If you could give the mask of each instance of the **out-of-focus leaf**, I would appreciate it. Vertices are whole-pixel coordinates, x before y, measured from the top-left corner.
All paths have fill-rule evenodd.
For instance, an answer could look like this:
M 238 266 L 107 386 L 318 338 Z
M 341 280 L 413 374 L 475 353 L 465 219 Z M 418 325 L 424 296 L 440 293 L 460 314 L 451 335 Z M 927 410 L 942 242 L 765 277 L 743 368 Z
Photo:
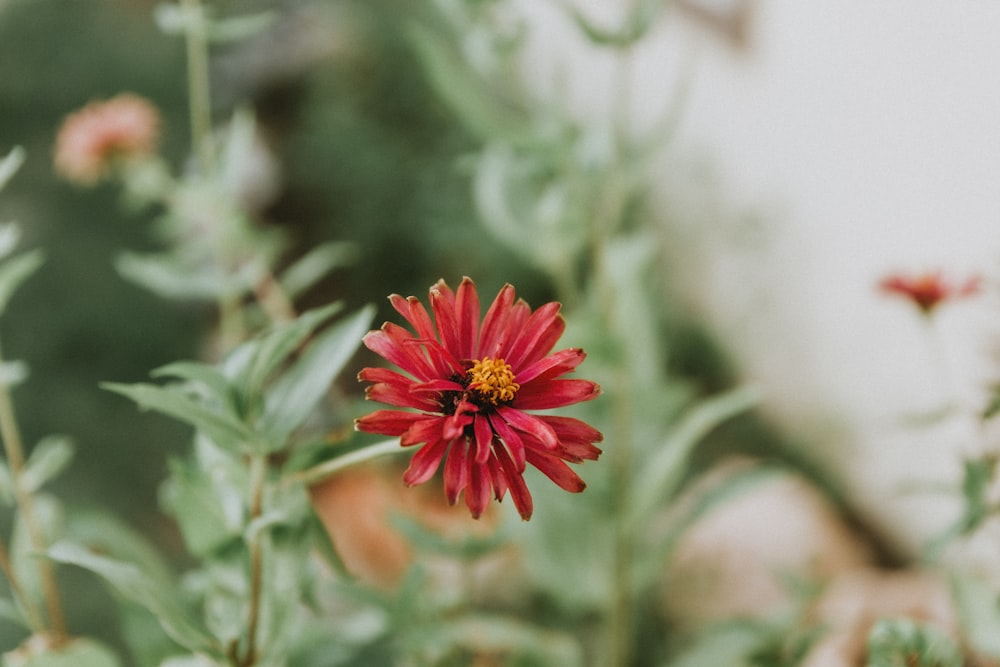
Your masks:
M 502 530 L 483 537 L 468 536 L 460 540 L 449 539 L 429 528 L 418 520 L 406 515 L 396 514 L 390 520 L 393 526 L 419 550 L 428 553 L 474 560 L 494 552 L 509 542 L 509 538 Z
M 234 453 L 241 453 L 254 444 L 254 436 L 245 425 L 230 415 L 212 410 L 187 395 L 179 387 L 164 387 L 141 383 L 135 384 L 105 383 L 101 387 L 128 397 L 136 402 L 141 409 L 151 409 L 177 419 L 193 426 L 203 433 L 220 447 Z
M 30 629 L 29 624 L 24 617 L 18 605 L 12 599 L 5 597 L 0 597 L 0 618 L 10 622 L 25 629 Z
M 0 191 L 4 188 L 13 176 L 19 169 L 25 160 L 26 154 L 22 147 L 16 145 L 0 162 Z
M 15 498 L 13 482 L 9 468 L 5 461 L 0 461 L 0 502 L 12 507 L 15 502 Z
M 663 0 L 640 0 L 635 5 L 633 12 L 626 18 L 621 28 L 617 30 L 607 30 L 596 26 L 586 18 L 576 6 L 568 2 L 562 3 L 578 26 L 591 42 L 599 45 L 617 48 L 625 48 L 637 42 L 645 36 L 654 24 L 657 17 L 664 4 Z
M 50 435 L 38 442 L 27 461 L 21 480 L 24 487 L 29 493 L 34 493 L 38 490 L 47 482 L 59 475 L 69 465 L 74 455 L 75 448 L 70 438 L 59 435 Z
M 953 572 L 950 578 L 951 589 L 964 634 L 972 648 L 994 659 L 1000 659 L 1000 610 L 997 596 L 993 588 L 965 573 Z
M 115 258 L 115 267 L 124 278 L 162 297 L 170 299 L 183 299 L 214 300 L 228 288 L 220 276 L 203 274 L 196 272 L 173 256 L 165 254 L 142 254 L 130 252 L 122 252 Z
M 189 655 L 191 656 L 176 656 L 168 658 L 161 663 L 158 667 L 218 667 L 218 663 L 203 656 Z
M 466 615 L 445 623 L 442 631 L 429 633 L 428 639 L 436 644 L 438 648 L 451 646 L 464 648 L 474 652 L 497 653 L 535 660 L 539 664 L 571 667 L 584 664 L 583 652 L 579 643 L 570 635 L 537 627 L 513 618 L 496 615 Z
M 951 639 L 939 630 L 928 625 L 919 625 L 910 619 L 883 619 L 876 622 L 868 637 L 868 656 L 867 667 L 962 667 L 965 663 L 961 652 Z
M 685 473 L 685 462 L 689 454 L 701 439 L 722 422 L 752 407 L 758 400 L 757 392 L 745 386 L 705 400 L 692 409 L 673 430 L 659 450 L 642 468 L 633 486 L 634 491 L 632 509 L 629 519 L 633 527 L 639 524 L 655 510 L 663 500 L 675 492 Z
M 136 565 L 99 555 L 73 543 L 63 541 L 53 545 L 48 552 L 49 557 L 58 562 L 76 565 L 99 575 L 109 582 L 123 596 L 145 607 L 157 617 L 166 632 L 181 645 L 193 651 L 217 652 L 215 641 L 185 609 L 176 596 L 175 589 L 162 586 Z
M 764 639 L 760 630 L 746 624 L 735 624 L 713 628 L 701 636 L 677 658 L 668 663 L 666 667 L 705 667 L 709 666 L 750 667 L 749 656 L 759 648 Z
M 40 250 L 36 249 L 10 258 L 0 264 L 0 315 L 5 311 L 10 299 L 23 282 L 40 267 L 44 260 L 43 254 Z
M 30 640 L 20 649 L 3 655 L 3 667 L 119 667 L 121 663 L 112 651 L 94 640 L 81 638 L 72 640 L 56 649 L 48 649 L 40 650 L 32 648 Z
M 12 253 L 20 241 L 22 235 L 20 225 L 9 222 L 0 224 L 0 258 L 6 257 Z M 0 189 L 2 189 L 2 175 L 0 175 Z M 1 171 L 3 166 L 0 166 Z
M 291 433 L 302 424 L 328 390 L 330 385 L 359 347 L 362 337 L 370 326 L 375 310 L 373 306 L 368 306 L 338 321 L 319 335 L 299 358 L 278 379 L 269 390 L 266 398 L 264 424 L 270 435 L 270 441 L 277 446 L 283 445 Z
M 432 86 L 444 102 L 454 111 L 470 130 L 485 138 L 506 140 L 515 142 L 524 141 L 530 119 L 524 111 L 515 107 L 510 101 L 500 98 L 492 85 L 468 67 L 465 60 L 447 46 L 442 39 L 420 25 L 410 25 L 408 35 Z
M 0 382 L 7 387 L 14 387 L 24 382 L 30 374 L 30 369 L 27 363 L 17 360 L 13 361 L 5 361 L 0 364 Z
M 356 244 L 349 242 L 328 242 L 316 246 L 294 262 L 281 274 L 279 281 L 283 290 L 290 298 L 295 299 L 308 289 L 312 287 L 322 278 L 332 270 L 350 265 L 356 261 L 359 255 L 359 251 Z
M 277 17 L 277 13 L 273 11 L 264 11 L 253 14 L 209 21 L 207 34 L 210 41 L 220 43 L 237 41 L 249 38 L 261 33 L 273 24 Z
M 15 515 L 14 528 L 10 548 L 11 565 L 24 597 L 36 608 L 42 608 L 42 587 L 39 566 L 39 559 L 43 554 L 39 552 L 63 534 L 64 520 L 63 507 L 55 497 L 46 493 L 36 493 L 33 497 L 33 513 L 35 521 L 41 532 L 44 543 L 40 549 L 36 549 L 21 513 Z
M 173 574 L 166 559 L 146 536 L 106 511 L 102 511 L 77 508 L 67 516 L 66 534 L 68 538 L 110 557 L 123 561 L 141 563 L 144 573 L 160 585 L 165 587 L 173 585 Z
M 172 3 L 161 3 L 154 8 L 153 16 L 158 28 L 166 34 L 173 35 L 183 35 L 187 29 L 190 18 L 180 5 Z M 198 15 L 198 20 L 204 20 L 202 15 Z
M 224 374 L 216 368 L 199 362 L 187 361 L 179 361 L 157 368 L 151 372 L 151 377 L 169 377 L 186 380 L 200 384 L 206 388 L 221 404 L 230 408 L 235 412 L 237 407 L 235 403 L 236 391 Z
M 239 538 L 242 531 L 242 515 L 227 511 L 225 495 L 231 491 L 225 484 L 221 484 L 198 466 L 175 460 L 170 462 L 171 477 L 163 487 L 161 497 L 164 505 L 177 520 L 187 546 L 194 555 L 204 557 L 214 552 L 227 543 Z

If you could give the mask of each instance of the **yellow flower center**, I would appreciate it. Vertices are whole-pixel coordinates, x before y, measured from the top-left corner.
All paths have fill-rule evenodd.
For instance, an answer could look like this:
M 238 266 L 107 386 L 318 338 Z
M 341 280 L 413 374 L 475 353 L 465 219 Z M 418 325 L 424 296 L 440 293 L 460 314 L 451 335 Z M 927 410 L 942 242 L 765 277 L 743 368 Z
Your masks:
M 467 388 L 477 393 L 480 399 L 494 405 L 511 402 L 520 387 L 514 380 L 515 376 L 510 365 L 500 358 L 494 359 L 486 357 L 475 361 L 473 367 L 467 372 L 468 383 Z

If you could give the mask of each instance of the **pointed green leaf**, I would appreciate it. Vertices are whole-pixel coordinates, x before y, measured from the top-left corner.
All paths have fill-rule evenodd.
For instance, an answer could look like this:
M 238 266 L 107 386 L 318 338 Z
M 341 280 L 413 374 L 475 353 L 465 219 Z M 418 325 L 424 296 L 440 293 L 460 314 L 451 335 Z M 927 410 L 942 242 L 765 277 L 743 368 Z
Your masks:
M 15 223 L 9 222 L 0 224 L 0 258 L 6 257 L 14 251 L 21 239 L 22 234 L 20 226 Z M 2 181 L 2 176 L 0 176 L 0 181 Z
M 40 267 L 44 260 L 43 253 L 37 249 L 12 257 L 0 264 L 0 315 L 5 311 L 10 299 L 23 282 Z
M 283 290 L 290 298 L 294 299 L 313 286 L 328 273 L 335 269 L 350 265 L 356 261 L 359 254 L 357 245 L 350 242 L 327 242 L 314 247 L 283 271 L 279 281 Z
M 172 417 L 193 426 L 222 448 L 233 453 L 243 453 L 253 442 L 253 435 L 246 426 L 231 415 L 218 412 L 200 403 L 187 395 L 179 387 L 164 387 L 148 384 L 135 384 L 105 383 L 101 387 L 128 397 L 136 402 L 141 409 L 150 409 Z
M 342 309 L 343 303 L 337 302 L 324 307 L 305 312 L 292 322 L 281 326 L 249 344 L 253 351 L 249 366 L 245 372 L 245 390 L 251 394 L 261 391 L 268 379 L 288 358 L 297 348 L 303 344 L 317 327 Z
M 151 376 L 156 378 L 167 377 L 185 380 L 202 385 L 220 404 L 232 409 L 235 416 L 236 410 L 236 388 L 231 385 L 227 377 L 217 368 L 199 362 L 189 361 L 179 361 L 157 368 L 151 372 Z
M 22 165 L 25 159 L 26 153 L 22 147 L 18 146 L 12 149 L 0 162 L 0 190 L 2 190 Z
M 229 485 L 228 480 L 213 478 L 205 468 L 178 460 L 171 460 L 170 465 L 171 476 L 162 489 L 161 500 L 164 506 L 177 520 L 188 549 L 196 556 L 205 557 L 213 553 L 226 544 L 240 537 L 244 518 L 243 500 L 238 490 Z
M 177 642 L 190 650 L 215 652 L 216 648 L 214 640 L 185 609 L 176 595 L 175 589 L 162 586 L 136 565 L 94 553 L 74 543 L 63 541 L 53 545 L 48 552 L 49 558 L 62 563 L 76 565 L 99 575 L 107 581 L 122 595 L 146 608 L 158 618 L 165 631 Z
M 33 493 L 40 489 L 44 484 L 59 475 L 69 465 L 74 455 L 74 445 L 68 437 L 57 435 L 50 435 L 38 442 L 27 461 L 21 481 L 27 491 Z
M 268 392 L 265 405 L 265 423 L 273 443 L 278 446 L 283 445 L 291 433 L 302 424 L 328 390 L 331 384 L 360 346 L 362 337 L 368 330 L 375 312 L 374 307 L 369 305 L 355 313 L 338 321 L 327 330 L 321 333 L 287 371 L 282 374 Z
M 219 276 L 202 273 L 192 272 L 191 268 L 170 254 L 143 254 L 128 252 L 122 252 L 115 258 L 115 268 L 126 279 L 164 298 L 178 299 L 216 300 L 227 288 Z
M 703 401 L 687 414 L 673 430 L 664 443 L 639 473 L 634 485 L 633 510 L 629 517 L 634 527 L 658 507 L 659 503 L 673 493 L 683 478 L 686 468 L 685 463 L 691 451 L 708 433 L 722 422 L 752 407 L 758 400 L 757 392 L 750 388 L 739 388 Z
M 207 33 L 210 41 L 220 43 L 238 41 L 252 37 L 262 32 L 274 23 L 278 13 L 271 11 L 264 11 L 256 14 L 209 21 Z
M 30 642 L 19 650 L 3 655 L 3 667 L 119 667 L 121 663 L 112 651 L 101 644 L 91 639 L 80 638 L 72 640 L 56 649 L 41 649 L 29 648 Z

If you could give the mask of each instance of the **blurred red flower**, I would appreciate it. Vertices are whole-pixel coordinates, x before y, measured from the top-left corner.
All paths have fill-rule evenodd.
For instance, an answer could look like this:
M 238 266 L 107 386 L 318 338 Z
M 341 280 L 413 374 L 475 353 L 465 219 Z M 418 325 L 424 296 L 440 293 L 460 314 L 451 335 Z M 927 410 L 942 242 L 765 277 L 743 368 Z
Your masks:
M 881 280 L 879 286 L 886 293 L 899 295 L 908 299 L 916 305 L 924 315 L 929 315 L 943 302 L 975 294 L 980 292 L 982 280 L 978 275 L 967 278 L 964 282 L 958 283 L 947 281 L 940 271 L 930 271 L 917 275 L 890 274 Z
M 412 326 L 416 334 L 390 322 L 364 336 L 364 345 L 410 375 L 383 368 L 364 368 L 358 379 L 374 383 L 365 390 L 367 399 L 422 411 L 378 410 L 355 421 L 357 430 L 401 437 L 401 446 L 423 445 L 413 456 L 403 479 L 409 485 L 421 484 L 431 478 L 444 461 L 444 493 L 452 505 L 462 493 L 473 517 L 480 517 L 493 495 L 500 502 L 509 490 L 514 503 L 524 521 L 532 516 L 533 502 L 522 475 L 528 462 L 565 490 L 578 493 L 586 487 L 582 479 L 565 464 L 597 459 L 602 451 L 592 443 L 602 440 L 602 434 L 584 422 L 570 417 L 531 414 L 527 411 L 562 407 L 595 398 L 601 391 L 597 384 L 588 380 L 560 378 L 580 365 L 586 354 L 576 347 L 549 354 L 566 327 L 557 302 L 548 303 L 533 312 L 524 300 L 516 300 L 513 286 L 504 285 L 480 324 L 480 302 L 473 280 L 464 278 L 456 293 L 442 280 L 429 289 L 434 321 L 417 297 L 389 296 L 393 306 Z
M 147 99 L 131 94 L 125 93 L 105 101 L 93 102 L 66 117 L 57 135 L 54 159 L 55 170 L 68 180 L 85 185 L 90 185 L 105 177 L 116 160 L 147 156 L 153 153 L 159 135 L 160 117 L 156 108 Z

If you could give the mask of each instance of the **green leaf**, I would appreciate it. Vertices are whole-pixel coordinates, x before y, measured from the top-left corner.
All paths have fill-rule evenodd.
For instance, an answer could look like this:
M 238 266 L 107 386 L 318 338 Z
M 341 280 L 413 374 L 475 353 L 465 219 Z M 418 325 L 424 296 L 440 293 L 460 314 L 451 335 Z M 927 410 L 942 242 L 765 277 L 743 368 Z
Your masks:
M 189 381 L 201 385 L 222 405 L 237 413 L 237 391 L 222 372 L 214 367 L 203 363 L 191 361 L 179 361 L 157 368 L 151 372 L 151 376 L 156 378 L 167 377 Z
M 541 628 L 518 619 L 492 614 L 468 614 L 448 621 L 440 632 L 429 632 L 424 641 L 432 643 L 435 650 L 450 647 L 462 647 L 474 652 L 493 653 L 517 656 L 523 659 L 529 658 L 533 660 L 530 664 L 555 665 L 570 667 L 584 665 L 583 651 L 579 643 L 569 634 Z
M 530 117 L 524 110 L 516 107 L 511 100 L 501 98 L 492 84 L 470 68 L 467 63 L 454 48 L 449 48 L 441 37 L 418 25 L 409 26 L 408 35 L 430 83 L 442 101 L 450 107 L 469 129 L 482 137 L 498 140 L 521 141 L 530 129 Z
M 69 437 L 57 435 L 50 435 L 38 442 L 27 461 L 21 481 L 28 493 L 36 493 L 44 484 L 53 479 L 66 469 L 74 456 L 74 446 Z
M 961 652 L 951 639 L 939 630 L 929 625 L 919 625 L 910 619 L 883 619 L 876 622 L 868 637 L 868 656 L 867 667 L 962 667 L 965 663 Z
M 28 364 L 22 361 L 5 361 L 0 364 L 0 383 L 9 388 L 14 387 L 24 382 L 30 374 L 30 370 Z
M 14 251 L 21 239 L 22 234 L 20 226 L 15 223 L 8 222 L 0 225 L 0 258 L 8 257 Z M 2 176 L 0 176 L 0 181 L 2 181 Z M 2 184 L 0 184 L 0 189 L 2 189 Z
M 5 311 L 10 299 L 23 282 L 40 267 L 44 260 L 43 254 L 40 250 L 36 249 L 6 260 L 0 266 L 0 315 Z
M 121 663 L 115 655 L 108 648 L 93 640 L 81 638 L 72 640 L 56 649 L 37 649 L 30 646 L 30 642 L 25 644 L 21 649 L 5 654 L 3 658 L 3 667 L 119 667 Z
M 0 502 L 12 507 L 15 502 L 15 498 L 13 480 L 11 476 L 9 468 L 5 461 L 0 461 Z
M 253 435 L 245 425 L 229 414 L 221 413 L 203 405 L 186 394 L 178 387 L 164 387 L 148 384 L 135 384 L 105 383 L 101 387 L 128 397 L 136 402 L 141 409 L 151 409 L 172 417 L 193 426 L 222 448 L 233 453 L 243 453 L 254 441 Z
M 275 329 L 258 339 L 246 344 L 252 351 L 248 366 L 243 373 L 244 377 L 240 378 L 248 395 L 253 396 L 261 392 L 267 381 L 280 365 L 284 363 L 293 352 L 304 343 L 317 327 L 342 309 L 343 303 L 337 302 L 324 307 L 305 312 L 292 322 L 281 326 Z
M 200 466 L 173 459 L 170 463 L 171 476 L 162 488 L 161 499 L 164 506 L 177 520 L 188 549 L 196 556 L 205 557 L 215 552 L 228 543 L 240 537 L 244 518 L 243 500 L 239 490 L 228 484 L 228 480 L 215 478 Z
M 26 154 L 22 147 L 16 145 L 0 162 L 0 191 L 4 188 L 24 162 Z
M 640 0 L 635 5 L 634 11 L 628 16 L 621 27 L 615 31 L 599 28 L 589 21 L 576 6 L 566 1 L 562 3 L 566 10 L 589 40 L 595 44 L 622 49 L 631 46 L 643 38 L 654 24 L 657 17 L 663 5 L 663 0 Z
M 750 388 L 738 388 L 701 402 L 682 419 L 650 461 L 645 463 L 634 484 L 633 506 L 629 518 L 633 527 L 639 524 L 659 506 L 663 499 L 673 494 L 684 477 L 687 457 L 693 449 L 708 433 L 722 422 L 752 407 L 758 400 L 757 392 Z
M 56 498 L 46 493 L 36 493 L 33 498 L 33 509 L 34 519 L 42 534 L 43 543 L 40 549 L 36 549 L 21 512 L 15 515 L 13 532 L 10 548 L 11 565 L 24 596 L 33 608 L 41 610 L 43 601 L 42 586 L 39 566 L 40 550 L 53 543 L 63 534 L 64 522 L 63 508 Z
M 972 648 L 994 659 L 1000 659 L 1000 608 L 998 608 L 998 598 L 992 586 L 986 585 L 983 581 L 968 574 L 954 572 L 950 578 L 951 588 L 963 632 Z
M 24 629 L 30 629 L 30 625 L 25 618 L 19 606 L 12 600 L 6 597 L 0 597 L 0 618 Z
M 103 577 L 124 597 L 143 606 L 158 618 L 164 630 L 177 642 L 191 651 L 218 652 L 214 641 L 184 608 L 175 593 L 175 589 L 162 586 L 136 565 L 97 554 L 71 542 L 63 541 L 53 545 L 48 552 L 49 557 L 58 562 L 79 566 Z
M 330 385 L 359 347 L 362 338 L 369 328 L 375 312 L 374 306 L 368 306 L 353 314 L 340 320 L 319 335 L 299 358 L 281 375 L 268 392 L 265 403 L 264 422 L 272 442 L 279 446 L 283 445 L 291 433 L 302 424 L 328 390 Z
M 177 299 L 215 300 L 226 290 L 226 286 L 220 276 L 193 272 L 190 267 L 169 254 L 143 254 L 128 252 L 122 252 L 115 258 L 115 268 L 126 279 L 164 298 Z
M 254 14 L 210 21 L 207 30 L 209 41 L 216 43 L 222 43 L 243 40 L 261 33 L 274 23 L 277 17 L 277 11 L 263 11 Z
M 324 276 L 335 269 L 350 265 L 356 261 L 359 254 L 357 244 L 349 242 L 327 242 L 314 247 L 284 270 L 279 279 L 282 289 L 289 298 L 294 299 L 316 284 Z

